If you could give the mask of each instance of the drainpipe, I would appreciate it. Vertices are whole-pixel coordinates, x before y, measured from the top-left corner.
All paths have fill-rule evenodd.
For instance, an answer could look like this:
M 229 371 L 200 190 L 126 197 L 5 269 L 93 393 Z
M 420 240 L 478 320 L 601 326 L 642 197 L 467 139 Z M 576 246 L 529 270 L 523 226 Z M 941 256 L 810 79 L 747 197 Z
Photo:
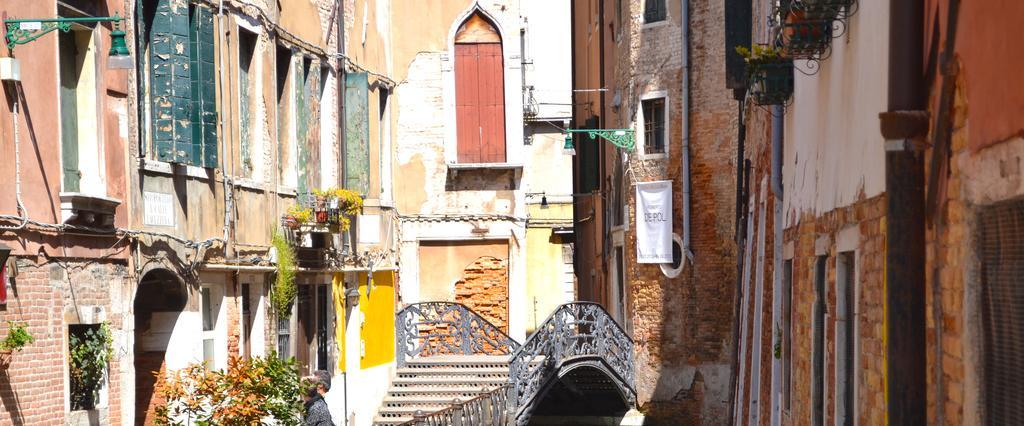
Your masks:
M 732 334 L 733 338 L 732 367 L 732 375 L 729 399 L 729 424 L 733 424 L 736 416 L 736 406 L 738 379 L 739 363 L 740 328 L 743 276 L 745 230 L 742 225 L 743 217 L 744 183 L 744 159 L 746 126 L 744 120 L 745 89 L 735 89 L 734 95 L 738 101 L 738 126 L 736 172 L 735 238 L 737 259 L 735 288 L 734 289 L 734 306 Z
M 690 249 L 690 196 L 691 182 L 689 145 L 690 145 L 690 73 L 689 11 L 688 0 L 680 0 L 681 10 L 682 64 L 682 96 L 681 100 L 682 114 L 682 159 L 681 163 L 683 214 L 683 239 L 682 254 L 686 257 L 680 261 L 685 270 L 686 258 L 693 262 L 693 254 Z
M 345 17 L 344 2 L 336 0 L 334 5 L 337 9 L 337 38 L 336 49 L 338 65 L 336 80 L 337 90 L 337 121 L 338 131 L 336 132 L 339 157 L 338 159 L 337 178 L 339 185 L 344 182 L 344 163 L 345 153 L 343 149 L 344 145 L 345 131 L 344 115 L 345 79 Z M 349 403 L 348 369 L 347 365 L 342 373 L 343 407 L 343 426 L 349 426 Z M 347 328 L 342 333 L 344 337 L 341 344 L 342 351 L 347 352 Z M 343 276 L 341 288 L 344 293 L 345 281 Z M 344 316 L 348 313 L 343 310 L 340 315 Z M 348 357 L 343 353 L 344 359 Z
M 928 119 L 925 111 L 926 93 L 923 71 L 923 30 L 924 0 L 890 1 L 890 20 L 887 112 L 880 114 L 881 132 L 885 142 L 886 238 L 884 287 L 886 301 L 884 307 L 885 339 L 885 391 L 887 407 L 887 423 L 893 425 L 911 425 L 926 424 L 926 391 L 925 250 L 924 150 L 921 141 L 927 135 Z
M 781 323 L 782 296 L 783 232 L 783 190 L 782 177 L 784 122 L 784 108 L 780 106 L 772 106 L 771 167 L 770 186 L 774 196 L 773 203 L 773 217 L 772 258 L 773 270 L 771 339 L 773 351 L 782 344 L 779 340 L 779 335 Z M 780 407 L 781 401 L 778 395 L 781 390 L 781 358 L 772 357 L 770 405 L 771 409 L 770 425 L 775 426 L 781 424 Z

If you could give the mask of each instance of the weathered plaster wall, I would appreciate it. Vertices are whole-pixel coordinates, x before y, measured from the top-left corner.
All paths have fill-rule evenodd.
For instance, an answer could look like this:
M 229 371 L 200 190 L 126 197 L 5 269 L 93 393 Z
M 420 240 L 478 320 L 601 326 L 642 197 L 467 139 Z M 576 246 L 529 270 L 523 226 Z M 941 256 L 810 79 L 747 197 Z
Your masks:
M 420 243 L 418 251 L 419 267 L 420 271 L 418 283 L 422 300 L 427 301 L 456 301 L 456 283 L 464 277 L 466 268 L 482 257 L 490 257 L 507 260 L 509 255 L 509 246 L 508 241 L 500 240 L 484 240 L 482 241 L 424 241 Z
M 877 2 L 861 2 L 856 13 L 846 23 L 846 34 L 833 40 L 831 57 L 814 64 L 818 69 L 816 74 L 807 75 L 797 70 L 792 105 L 787 108 L 785 126 L 784 188 L 787 195 L 784 205 L 786 227 L 796 225 L 806 211 L 818 214 L 849 205 L 859 199 L 874 197 L 884 191 L 884 162 L 883 141 L 878 129 L 878 112 L 886 110 L 889 19 L 889 1 Z M 814 72 L 804 61 L 796 60 L 796 67 L 805 72 Z

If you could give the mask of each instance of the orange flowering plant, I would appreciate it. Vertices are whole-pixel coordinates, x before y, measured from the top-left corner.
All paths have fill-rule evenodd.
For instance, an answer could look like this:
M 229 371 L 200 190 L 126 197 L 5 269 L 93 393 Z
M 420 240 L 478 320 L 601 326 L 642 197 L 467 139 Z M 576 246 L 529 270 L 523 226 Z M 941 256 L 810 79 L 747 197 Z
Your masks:
M 272 352 L 268 357 L 248 359 L 232 356 L 227 370 L 215 370 L 202 363 L 196 363 L 166 374 L 158 373 L 156 391 L 163 401 L 156 409 L 157 416 L 156 423 L 163 425 L 255 425 L 263 424 L 300 425 L 303 406 L 301 397 L 302 391 L 310 385 L 301 378 L 295 359 L 281 360 Z

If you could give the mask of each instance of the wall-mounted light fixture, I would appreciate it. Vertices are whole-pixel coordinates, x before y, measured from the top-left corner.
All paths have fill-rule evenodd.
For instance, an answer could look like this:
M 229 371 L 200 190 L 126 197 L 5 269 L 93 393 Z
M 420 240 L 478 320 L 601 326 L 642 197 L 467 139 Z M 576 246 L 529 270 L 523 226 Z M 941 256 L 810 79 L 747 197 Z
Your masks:
M 563 147 L 563 153 L 567 155 L 575 155 L 574 143 L 572 136 L 575 133 L 581 133 L 585 134 L 591 138 L 595 138 L 599 137 L 608 141 L 620 148 L 631 151 L 635 148 L 635 141 L 634 130 L 630 129 L 566 129 L 566 135 Z
M 110 17 L 93 17 L 26 19 L 7 19 L 3 21 L 6 28 L 7 47 L 13 52 L 15 46 L 29 43 L 54 30 L 60 30 L 66 32 L 70 32 L 73 23 L 113 22 L 113 28 L 111 32 L 111 46 L 108 52 L 108 69 L 132 69 L 133 63 L 126 42 L 126 34 L 121 28 L 121 23 L 125 19 L 118 14 Z

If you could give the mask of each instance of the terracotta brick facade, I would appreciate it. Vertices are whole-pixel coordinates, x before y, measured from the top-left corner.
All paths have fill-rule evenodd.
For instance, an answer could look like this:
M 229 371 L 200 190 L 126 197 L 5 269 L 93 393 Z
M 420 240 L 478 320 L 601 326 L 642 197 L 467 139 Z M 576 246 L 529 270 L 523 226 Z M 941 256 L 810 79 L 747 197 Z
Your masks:
M 17 271 L 6 306 L 0 312 L 0 320 L 5 323 L 2 337 L 6 337 L 6 321 L 25 322 L 35 342 L 14 353 L 10 364 L 0 375 L 0 424 L 25 425 L 48 424 L 62 424 L 73 421 L 69 416 L 67 391 L 68 326 L 74 324 L 96 324 L 107 321 L 114 338 L 114 356 L 108 367 L 107 384 L 94 415 L 106 419 L 104 424 L 120 425 L 122 372 L 125 368 L 124 342 L 126 334 L 124 320 L 126 313 L 121 295 L 129 285 L 129 275 L 124 263 L 113 261 L 84 261 L 53 259 L 47 262 L 18 258 Z
M 509 299 L 508 278 L 508 260 L 487 256 L 478 259 L 465 268 L 463 278 L 455 283 L 455 301 L 464 304 L 503 331 L 508 333 L 508 303 Z
M 615 278 L 610 265 L 619 246 L 624 254 L 625 321 L 635 341 L 638 406 L 651 424 L 727 424 L 732 336 L 733 298 L 736 280 L 736 247 L 734 242 L 736 106 L 724 84 L 724 53 L 723 2 L 691 2 L 689 7 L 690 67 L 689 134 L 683 135 L 683 43 L 680 2 L 667 1 L 667 20 L 644 23 L 644 1 L 623 1 L 621 14 L 614 2 L 575 2 L 577 67 L 575 83 L 578 89 L 608 88 L 607 94 L 578 92 L 573 103 L 591 105 L 576 108 L 576 126 L 582 126 L 588 117 L 596 115 L 602 128 L 638 128 L 641 100 L 663 96 L 667 105 L 667 131 L 665 155 L 637 150 L 620 152 L 602 139 L 601 197 L 576 199 L 577 269 L 581 298 L 597 301 L 613 310 Z M 690 248 L 693 256 L 678 276 L 670 279 L 658 264 L 639 264 L 636 257 L 636 205 L 634 183 L 669 179 L 672 183 L 673 233 L 683 236 L 682 146 L 688 138 L 690 160 Z M 615 192 L 619 193 L 628 213 L 620 223 L 616 220 Z M 621 234 L 622 246 L 614 242 Z M 622 183 L 615 183 L 620 172 Z

